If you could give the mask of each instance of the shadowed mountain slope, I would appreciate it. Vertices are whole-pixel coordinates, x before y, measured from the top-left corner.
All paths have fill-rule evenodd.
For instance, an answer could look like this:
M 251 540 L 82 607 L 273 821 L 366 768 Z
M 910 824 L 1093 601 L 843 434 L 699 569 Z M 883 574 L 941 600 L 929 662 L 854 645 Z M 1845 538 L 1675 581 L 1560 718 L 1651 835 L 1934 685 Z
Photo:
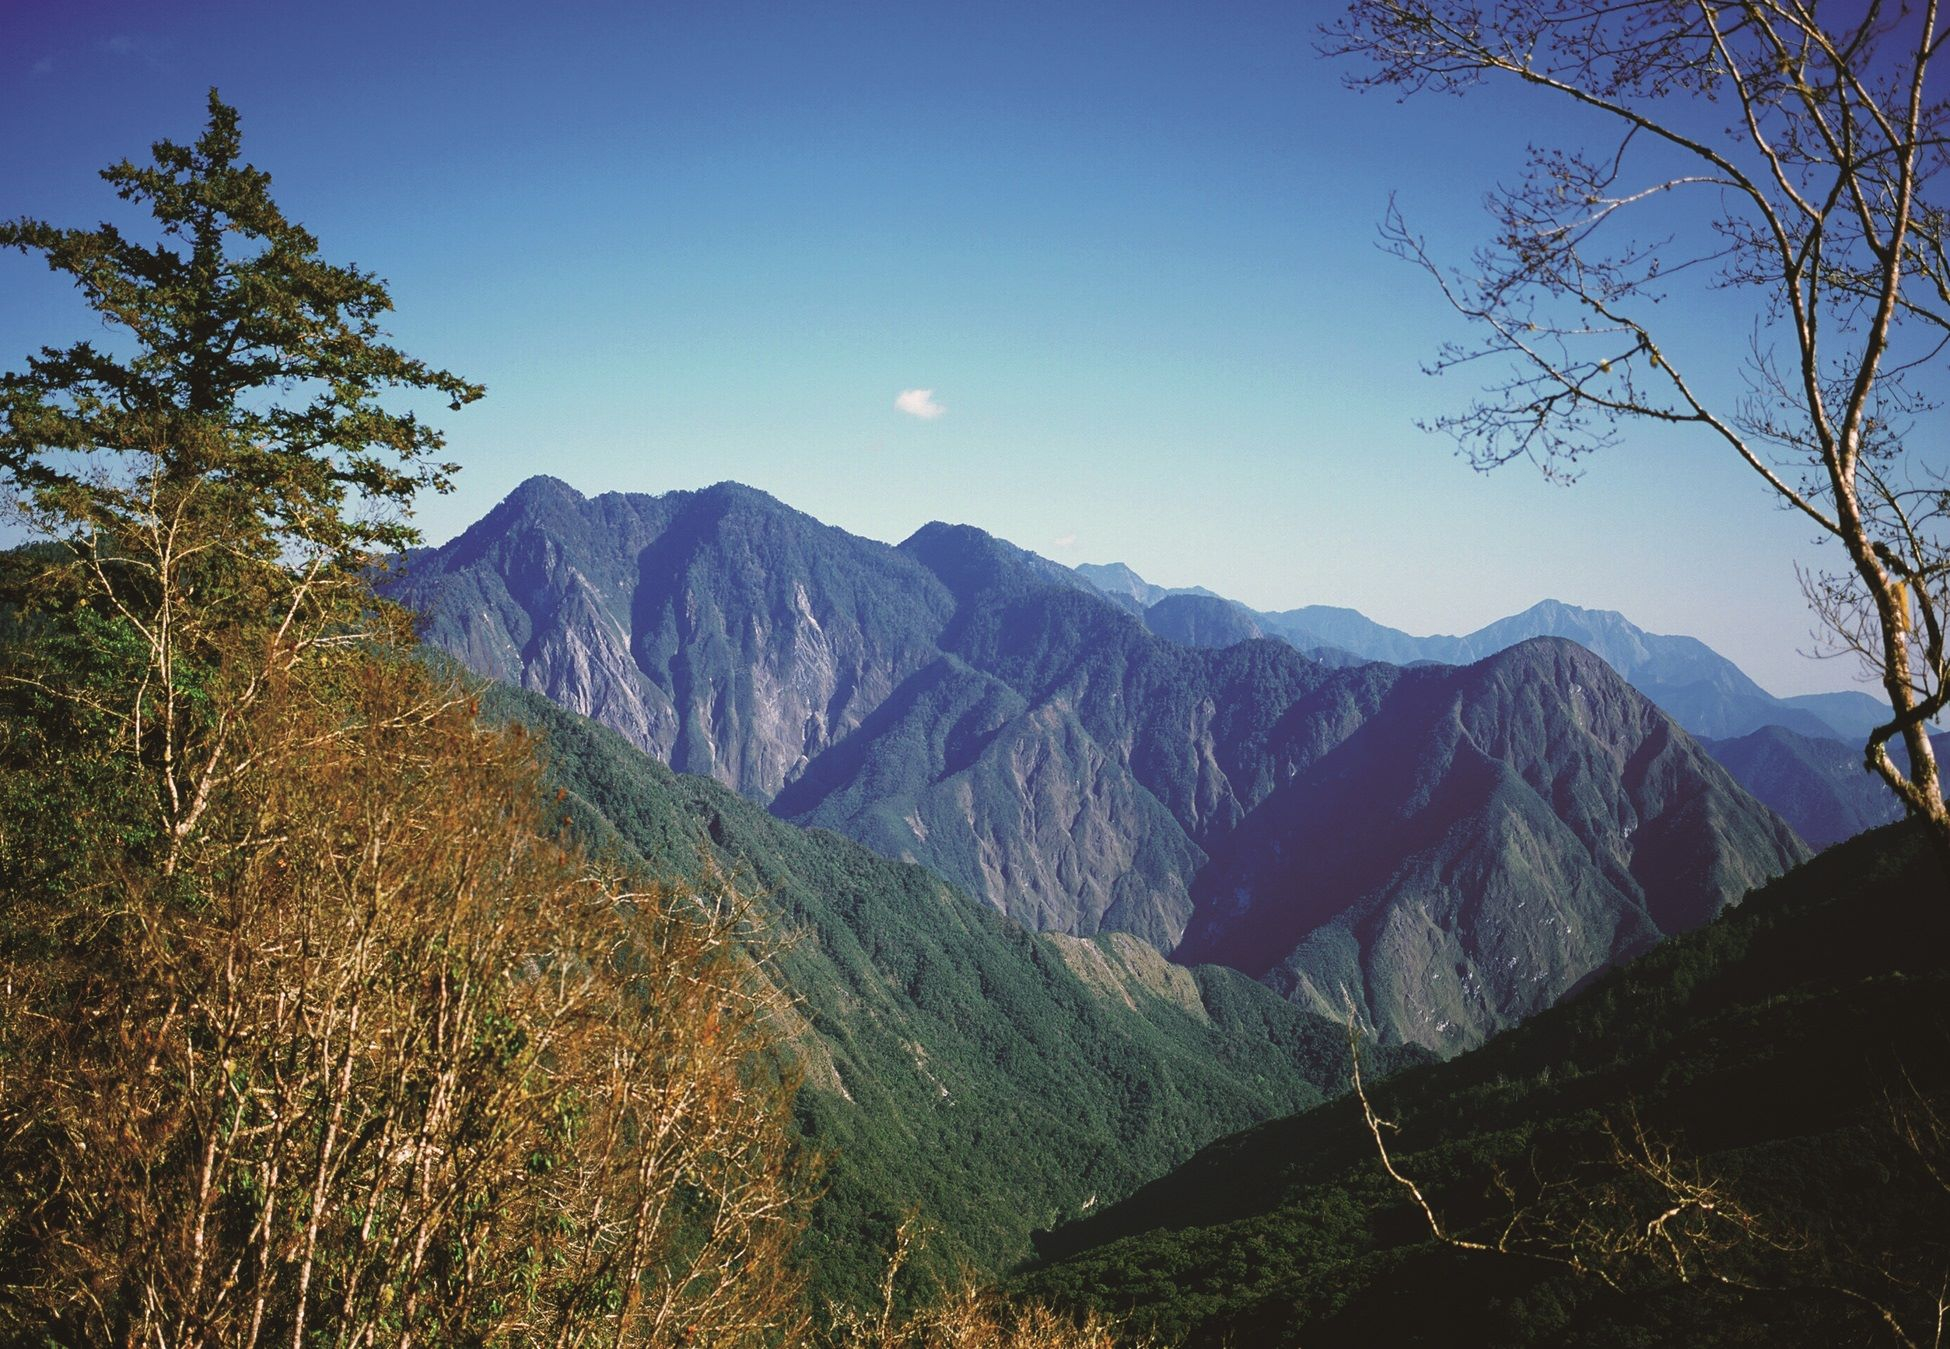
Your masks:
M 1387 1146 L 1452 1231 L 1490 1243 L 1509 1231 L 1516 1246 L 1560 1261 L 1440 1248 L 1405 1193 L 1384 1175 L 1360 1113 L 1346 1100 L 1230 1137 L 1122 1203 L 1037 1239 L 1049 1262 L 1020 1279 L 1021 1290 L 1065 1304 L 1106 1308 L 1190 1346 L 1419 1346 L 1826 1345 L 1890 1343 L 1874 1303 L 1906 1318 L 1914 1343 L 1929 1343 L 1943 1271 L 1950 1266 L 1950 1193 L 1941 1182 L 1950 1153 L 1949 909 L 1942 870 L 1914 836 L 1893 828 L 1842 844 L 1760 891 L 1704 929 L 1673 939 L 1519 1028 L 1449 1062 L 1403 1074 L 1373 1094 L 1376 1111 L 1399 1126 Z M 1691 1284 L 1630 1261 L 1612 1266 L 1620 1287 L 1563 1271 L 1569 1251 L 1602 1265 L 1607 1236 L 1638 1233 L 1674 1200 L 1619 1163 L 1606 1130 L 1622 1132 L 1629 1158 L 1638 1129 L 1688 1180 L 1720 1186 L 1719 1208 L 1753 1213 L 1756 1235 L 1719 1223 L 1715 1247 L 1692 1252 Z M 1747 1296 L 1709 1274 L 1758 1287 Z
M 1792 832 L 1738 788 L 1699 746 L 1592 654 L 1567 640 L 1539 639 L 1510 648 L 1472 667 L 1418 669 L 1402 676 L 1366 724 L 1266 799 L 1218 848 L 1195 888 L 1196 911 L 1177 958 L 1233 964 L 1331 1017 L 1352 1003 L 1380 1034 L 1453 1053 L 1550 1005 L 1596 970 L 1709 920 L 1721 907 L 1806 854 Z
M 1901 817 L 1901 805 L 1880 778 L 1863 765 L 1862 743 L 1808 738 L 1779 727 L 1767 727 L 1738 739 L 1704 742 L 1707 749 L 1751 794 L 1782 816 L 1811 846 L 1822 848 Z M 1931 737 L 1941 766 L 1950 747 L 1950 732 Z M 1907 765 L 1907 755 L 1898 744 L 1891 752 L 1899 765 Z
M 1864 767 L 1860 745 L 1807 737 L 1772 725 L 1736 739 L 1704 742 L 1708 751 L 1754 796 L 1782 816 L 1811 847 L 1822 848 L 1901 817 L 1901 805 L 1883 782 Z

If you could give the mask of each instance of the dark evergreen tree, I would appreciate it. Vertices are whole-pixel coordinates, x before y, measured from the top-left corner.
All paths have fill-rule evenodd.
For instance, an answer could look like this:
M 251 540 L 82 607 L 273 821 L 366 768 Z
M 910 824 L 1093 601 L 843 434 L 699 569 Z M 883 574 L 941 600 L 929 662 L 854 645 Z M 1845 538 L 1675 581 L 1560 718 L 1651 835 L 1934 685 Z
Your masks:
M 70 230 L 26 217 L 0 226 L 0 245 L 43 256 L 51 269 L 72 279 L 113 340 L 44 348 L 20 371 L 0 376 L 0 480 L 36 532 L 68 546 L 62 562 L 36 577 L 34 589 L 101 616 L 83 629 L 110 670 L 91 709 L 114 727 L 116 744 L 143 764 L 154 798 L 154 834 L 172 872 L 214 800 L 256 757 L 239 736 L 251 713 L 298 664 L 352 643 L 371 604 L 363 574 L 377 551 L 401 548 L 417 537 L 406 519 L 416 491 L 446 489 L 453 465 L 438 462 L 439 430 L 380 401 L 390 391 L 435 392 L 455 409 L 481 396 L 482 388 L 389 346 L 378 321 L 391 307 L 385 284 L 371 273 L 323 260 L 316 238 L 282 213 L 270 196 L 270 176 L 242 160 L 237 112 L 211 90 L 207 129 L 192 145 L 158 141 L 147 166 L 121 161 L 101 175 L 123 199 L 149 208 L 155 238 L 134 239 L 113 224 Z M 17 664 L 5 674 L 11 684 L 60 695 L 58 672 Z

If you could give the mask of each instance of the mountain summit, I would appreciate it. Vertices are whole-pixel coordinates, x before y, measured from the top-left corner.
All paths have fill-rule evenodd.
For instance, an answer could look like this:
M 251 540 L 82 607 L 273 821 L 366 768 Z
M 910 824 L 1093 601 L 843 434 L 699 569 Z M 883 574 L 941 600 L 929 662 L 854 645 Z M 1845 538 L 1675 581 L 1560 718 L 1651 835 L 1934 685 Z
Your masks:
M 1196 911 L 1177 958 L 1233 964 L 1331 1017 L 1353 1003 L 1368 1024 L 1439 1051 L 1460 1049 L 1555 1002 L 1598 966 L 1639 953 L 1669 934 L 1694 928 L 1780 869 L 1777 859 L 1803 855 L 1791 829 L 1744 794 L 1701 748 L 1593 654 L 1565 639 L 1530 639 L 1471 666 L 1411 670 L 1393 686 L 1368 723 L 1271 795 L 1218 849 L 1195 889 Z
M 1811 738 L 1859 739 L 1887 715 L 1886 707 L 1868 694 L 1851 692 L 1776 698 L 1698 638 L 1649 633 L 1615 611 L 1587 609 L 1550 598 L 1463 636 L 1415 636 L 1381 624 L 1352 609 L 1320 605 L 1262 613 L 1235 604 L 1242 620 L 1301 649 L 1334 648 L 1362 658 L 1401 665 L 1429 662 L 1466 666 L 1535 636 L 1568 638 L 1594 652 L 1695 736 L 1734 738 L 1773 724 Z M 1169 590 L 1149 583 L 1122 564 L 1079 566 L 1077 573 L 1146 618 L 1171 595 L 1212 593 L 1203 589 Z M 1203 644 L 1174 614 L 1154 629 L 1178 639 Z
M 1599 968 L 1711 913 L 1803 855 L 1800 842 L 1604 661 L 1566 641 L 1525 642 L 1461 669 L 1313 660 L 1240 607 L 1206 594 L 1166 595 L 1140 615 L 1065 568 L 967 525 L 928 524 L 897 548 L 846 534 L 737 483 L 659 496 L 581 494 L 547 478 L 531 480 L 452 544 L 411 555 L 392 593 L 425 614 L 426 638 L 486 676 L 531 690 L 606 723 L 673 768 L 710 776 L 790 822 L 833 829 L 891 858 L 918 863 L 1031 928 L 1081 935 L 1122 930 L 1182 959 L 1216 959 L 1262 977 L 1295 1000 L 1340 1014 L 1340 985 L 1359 986 L 1363 1014 L 1388 1036 L 1448 1051 L 1518 1019 Z M 1346 645 L 1360 635 L 1351 622 L 1321 633 L 1321 645 Z M 1531 618 L 1563 624 L 1585 612 L 1563 607 Z

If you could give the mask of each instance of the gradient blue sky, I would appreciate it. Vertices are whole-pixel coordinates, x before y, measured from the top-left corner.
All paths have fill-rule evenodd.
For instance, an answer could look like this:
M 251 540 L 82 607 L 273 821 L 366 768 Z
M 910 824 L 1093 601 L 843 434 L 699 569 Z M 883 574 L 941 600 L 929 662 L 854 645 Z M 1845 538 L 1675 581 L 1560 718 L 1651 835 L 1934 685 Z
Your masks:
M 1636 435 L 1564 489 L 1520 465 L 1480 476 L 1412 422 L 1464 400 L 1469 384 L 1418 373 L 1439 340 L 1462 332 L 1423 276 L 1375 248 L 1375 226 L 1392 191 L 1438 252 L 1461 260 L 1482 229 L 1481 190 L 1515 171 L 1546 107 L 1499 95 L 1397 102 L 1347 92 L 1313 51 L 1308 5 L 589 4 L 0 0 L 0 213 L 78 224 L 125 216 L 94 171 L 162 136 L 193 138 L 210 84 L 242 110 L 247 153 L 335 261 L 356 261 L 391 280 L 401 346 L 486 383 L 488 399 L 444 421 L 464 472 L 454 496 L 424 502 L 419 520 L 433 540 L 451 536 L 527 475 L 548 471 L 585 490 L 661 491 L 737 478 L 856 533 L 896 541 L 930 518 L 972 523 L 1066 562 L 1123 560 L 1161 584 L 1202 584 L 1262 608 L 1342 603 L 1415 633 L 1467 630 L 1548 596 L 1623 612 L 1646 628 L 1701 636 L 1779 694 L 1847 686 L 1853 667 L 1798 657 L 1812 642 L 1793 566 L 1818 559 L 1809 536 L 1733 458 L 1705 441 Z M 78 300 L 34 261 L 0 258 L 0 361 L 91 331 Z M 1697 348 L 1745 341 L 1701 310 L 1674 309 Z M 897 393 L 930 388 L 946 414 L 927 421 L 895 410 Z

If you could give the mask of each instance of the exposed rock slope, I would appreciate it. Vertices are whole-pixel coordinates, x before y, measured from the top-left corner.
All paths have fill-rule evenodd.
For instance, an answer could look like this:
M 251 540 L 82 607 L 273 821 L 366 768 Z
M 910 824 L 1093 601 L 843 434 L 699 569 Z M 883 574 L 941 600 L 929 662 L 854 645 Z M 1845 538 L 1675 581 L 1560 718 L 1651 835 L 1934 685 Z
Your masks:
M 1195 889 L 1197 907 L 1179 958 L 1233 964 L 1331 1016 L 1351 1003 L 1380 1032 L 1451 1053 L 1554 1003 L 1594 971 L 1712 918 L 1722 906 L 1806 854 L 1792 832 L 1738 788 L 1702 749 L 1592 654 L 1565 640 L 1539 639 L 1462 669 L 1428 669 L 1405 673 L 1369 722 L 1271 796 L 1217 848 Z
M 915 861 L 1032 928 L 1083 935 L 1121 930 L 1171 952 L 1198 911 L 1187 952 L 1264 975 L 1307 1004 L 1338 1013 L 1339 983 L 1359 984 L 1363 1010 L 1392 1034 L 1448 1049 L 1510 1022 L 1621 955 L 1704 917 L 1798 856 L 1798 844 L 1658 712 L 1590 656 L 1558 642 L 1466 671 L 1320 663 L 1279 639 L 1226 640 L 1241 611 L 1207 595 L 1168 596 L 1153 608 L 1184 612 L 1187 642 L 1164 639 L 1073 572 L 970 527 L 929 524 L 897 548 L 849 536 L 736 484 L 660 497 L 581 496 L 557 481 L 535 479 L 456 542 L 414 556 L 396 594 L 428 611 L 427 636 L 479 669 L 601 718 L 674 767 L 709 775 L 792 822 L 831 828 L 896 859 Z
M 822 751 L 854 729 L 904 678 L 934 657 L 933 638 L 952 613 L 953 599 L 928 571 L 895 549 L 834 530 L 736 483 L 654 497 L 613 493 L 588 499 L 553 478 L 534 478 L 453 543 L 412 556 L 391 593 L 427 615 L 426 638 L 486 676 L 527 688 L 611 726 L 678 771 L 704 773 L 757 800 L 768 800 Z

